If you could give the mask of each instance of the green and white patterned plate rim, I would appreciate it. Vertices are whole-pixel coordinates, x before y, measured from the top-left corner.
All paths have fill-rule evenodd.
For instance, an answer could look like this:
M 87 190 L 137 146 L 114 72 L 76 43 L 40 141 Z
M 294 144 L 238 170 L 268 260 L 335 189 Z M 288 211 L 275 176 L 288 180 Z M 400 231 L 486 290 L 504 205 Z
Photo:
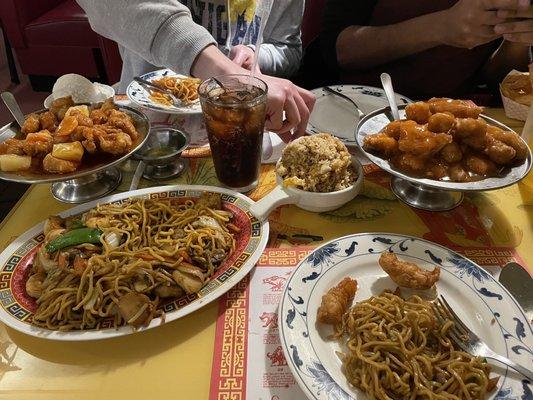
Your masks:
M 153 319 L 148 326 L 134 330 L 129 326 L 113 327 L 111 321 L 104 323 L 101 329 L 62 332 L 50 330 L 34 326 L 31 322 L 36 301 L 26 294 L 25 283 L 29 274 L 33 257 L 44 240 L 43 228 L 44 221 L 38 224 L 19 237 L 0 254 L 0 321 L 21 332 L 38 337 L 66 341 L 82 341 L 103 339 L 131 334 L 153 328 L 182 317 L 193 312 L 216 299 L 241 280 L 254 266 L 259 259 L 267 244 L 269 232 L 269 222 L 260 223 L 250 212 L 249 208 L 253 201 L 242 194 L 226 189 L 216 187 L 195 185 L 177 185 L 156 187 L 131 191 L 113 195 L 75 207 L 59 214 L 62 217 L 80 214 L 100 204 L 111 203 L 121 203 L 131 198 L 164 199 L 179 201 L 190 198 L 196 198 L 205 192 L 221 193 L 224 208 L 234 214 L 232 222 L 242 230 L 235 237 L 237 246 L 220 267 L 216 274 L 208 281 L 198 294 L 191 294 L 159 305 L 165 313 L 164 321 L 160 318 Z

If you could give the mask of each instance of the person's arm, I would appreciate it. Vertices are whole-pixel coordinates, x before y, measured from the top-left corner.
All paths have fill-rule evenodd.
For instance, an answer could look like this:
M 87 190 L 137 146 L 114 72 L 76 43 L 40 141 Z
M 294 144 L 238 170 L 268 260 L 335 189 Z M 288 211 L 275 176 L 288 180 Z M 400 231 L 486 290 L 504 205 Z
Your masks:
M 513 69 L 524 71 L 528 70 L 530 48 L 526 45 L 519 43 L 504 41 L 502 43 L 487 62 L 482 71 L 488 83 L 492 85 L 498 85 L 509 72 Z
M 193 75 L 203 79 L 222 74 L 249 74 L 249 72 L 231 61 L 216 47 L 214 39 L 203 27 L 194 23 L 187 8 L 175 0 L 77 0 L 87 13 L 91 25 L 95 31 L 115 41 L 133 51 L 150 63 L 170 68 L 177 72 Z M 262 75 L 268 86 L 267 117 L 266 127 L 286 135 L 293 127 L 298 136 L 304 133 L 309 116 L 314 104 L 314 96 L 309 92 L 294 85 L 289 81 Z
M 343 30 L 351 26 L 356 25 L 361 26 L 368 25 L 377 2 L 377 0 L 327 0 L 324 9 L 322 19 L 322 30 L 318 39 L 322 59 L 328 68 L 326 73 L 334 76 L 338 71 L 339 66 L 337 59 L 336 43 L 339 35 Z
M 448 9 L 414 18 L 395 24 L 384 26 L 350 26 L 344 29 L 338 36 L 336 42 L 336 56 L 339 67 L 346 69 L 368 69 L 440 45 L 446 45 L 470 49 L 489 42 L 502 36 L 494 31 L 494 26 L 504 21 L 496 15 L 496 7 L 508 5 L 512 8 L 517 0 L 460 0 L 455 5 Z
M 292 75 L 299 69 L 302 57 L 302 46 L 300 30 L 304 9 L 304 0 L 293 0 L 286 2 L 281 2 L 274 5 L 268 17 L 264 31 L 264 37 L 259 56 L 259 67 L 263 73 L 271 75 L 288 77 Z M 255 50 L 255 46 L 251 46 Z
M 205 28 L 193 22 L 189 9 L 175 0 L 77 0 L 80 6 L 85 10 L 92 28 L 98 33 L 113 40 L 137 54 L 149 63 L 160 66 L 165 66 L 184 74 L 189 74 L 192 64 L 200 52 L 209 45 L 217 43 Z
M 343 30 L 339 35 L 336 42 L 336 54 L 339 67 L 343 69 L 367 69 L 397 59 L 429 49 L 441 44 L 438 26 L 442 24 L 442 13 L 438 12 L 407 20 L 397 24 L 382 26 L 351 26 Z

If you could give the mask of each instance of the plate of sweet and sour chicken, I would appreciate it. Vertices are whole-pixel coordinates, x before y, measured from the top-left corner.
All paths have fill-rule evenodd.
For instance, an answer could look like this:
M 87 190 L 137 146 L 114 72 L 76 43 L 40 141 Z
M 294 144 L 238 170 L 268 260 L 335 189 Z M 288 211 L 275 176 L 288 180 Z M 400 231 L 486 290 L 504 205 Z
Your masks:
M 145 115 L 130 108 L 117 106 L 111 99 L 95 104 L 75 104 L 70 96 L 54 100 L 50 108 L 27 115 L 21 128 L 15 122 L 0 128 L 0 179 L 30 183 L 49 182 L 70 179 L 99 171 L 123 160 L 142 145 L 149 132 L 149 123 Z
M 531 153 L 527 144 L 518 134 L 499 122 L 483 115 L 483 109 L 470 101 L 441 98 L 434 98 L 427 101 L 413 103 L 400 107 L 400 120 L 390 121 L 387 108 L 370 114 L 361 121 L 356 137 L 359 145 L 374 163 L 397 176 L 434 187 L 463 190 L 486 190 L 509 185 L 523 178 L 531 168 Z

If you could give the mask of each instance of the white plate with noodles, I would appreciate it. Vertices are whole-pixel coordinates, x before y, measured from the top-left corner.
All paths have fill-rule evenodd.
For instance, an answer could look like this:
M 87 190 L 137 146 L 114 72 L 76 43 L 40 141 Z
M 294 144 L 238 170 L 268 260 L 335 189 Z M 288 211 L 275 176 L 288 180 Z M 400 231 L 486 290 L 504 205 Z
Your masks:
M 130 82 L 126 91 L 128 98 L 139 106 L 155 111 L 171 114 L 201 114 L 202 112 L 197 90 L 201 80 L 176 73 L 169 69 L 162 69 L 141 75 L 141 78 L 167 89 L 171 90 L 175 96 L 183 102 L 183 106 L 176 106 L 162 94 L 155 91 L 151 92 L 135 81 Z
M 57 340 L 79 341 L 111 338 L 153 328 L 184 316 L 215 300 L 243 278 L 253 267 L 263 252 L 268 239 L 269 225 L 258 221 L 248 210 L 253 201 L 241 194 L 217 187 L 177 185 L 144 189 L 114 195 L 70 209 L 37 225 L 15 240 L 0 256 L 0 320 L 14 329 L 33 336 Z
M 378 390 L 388 391 L 390 398 L 407 400 L 415 391 L 410 371 L 394 366 L 396 377 L 381 375 L 372 365 L 354 361 L 359 353 L 377 362 L 386 362 L 378 358 L 382 351 L 360 338 L 383 335 L 385 341 L 390 339 L 386 334 L 389 321 L 382 317 L 377 317 L 378 323 L 370 327 L 367 313 L 373 311 L 362 302 L 373 296 L 384 304 L 375 306 L 394 310 L 399 299 L 391 293 L 380 297 L 386 289 L 394 293 L 397 286 L 378 264 L 382 252 L 393 251 L 401 261 L 413 262 L 423 269 L 440 268 L 440 277 L 436 284 L 438 294 L 443 295 L 466 325 L 480 336 L 493 350 L 529 368 L 533 369 L 533 331 L 522 309 L 510 294 L 486 271 L 461 255 L 434 243 L 408 236 L 384 233 L 362 233 L 336 239 L 315 250 L 299 264 L 287 282 L 279 308 L 280 339 L 288 363 L 297 382 L 309 399 L 383 399 Z M 485 361 L 479 359 L 473 362 L 469 377 L 458 375 L 461 380 L 441 371 L 451 367 L 443 351 L 443 359 L 423 365 L 426 358 L 417 359 L 427 375 L 433 374 L 432 390 L 446 390 L 446 383 L 455 394 L 468 379 L 468 390 L 479 394 L 493 386 L 492 390 L 480 397 L 484 399 L 510 400 L 532 398 L 532 387 L 522 376 L 490 361 L 492 371 L 488 377 Z M 363 312 L 361 321 L 345 319 L 344 333 L 364 332 L 358 338 L 369 352 L 357 353 L 357 345 L 351 351 L 346 344 L 347 335 L 332 338 L 334 327 L 317 321 L 317 312 L 324 295 L 346 277 L 357 279 L 358 286 L 350 313 Z M 423 319 L 431 314 L 427 301 L 408 317 L 418 319 L 411 326 L 423 326 Z M 407 382 L 401 394 L 390 392 L 391 388 L 382 386 L 400 376 Z M 437 322 L 422 333 L 412 336 L 418 338 L 442 335 Z M 368 382 L 368 387 L 377 388 L 373 396 L 349 383 Z M 457 352 L 452 356 L 464 358 L 452 368 L 466 368 L 470 355 Z M 406 357 L 398 344 L 394 344 L 397 348 L 397 358 L 405 361 Z M 419 300 L 411 298 L 404 303 L 406 311 L 410 304 Z M 353 361 L 345 367 L 341 358 Z M 402 297 L 412 295 L 402 288 Z M 467 398 L 460 392 L 458 396 L 445 398 Z M 381 377 L 374 386 L 373 376 Z M 405 339 L 406 348 L 413 343 Z M 352 378 L 349 382 L 345 370 Z

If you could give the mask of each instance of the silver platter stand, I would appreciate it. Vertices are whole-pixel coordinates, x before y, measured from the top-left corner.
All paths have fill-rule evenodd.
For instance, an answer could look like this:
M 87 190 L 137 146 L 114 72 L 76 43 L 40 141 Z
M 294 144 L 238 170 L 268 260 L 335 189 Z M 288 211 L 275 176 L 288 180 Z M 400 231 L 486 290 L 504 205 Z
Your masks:
M 43 174 L 0 172 L 0 179 L 27 184 L 34 184 L 51 183 L 51 194 L 59 201 L 67 203 L 83 203 L 97 199 L 109 193 L 118 187 L 121 181 L 121 171 L 115 166 L 127 159 L 134 152 L 141 148 L 148 138 L 150 130 L 150 124 L 148 118 L 142 113 L 132 108 L 124 106 L 118 106 L 119 110 L 124 112 L 131 116 L 136 129 L 140 136 L 138 144 L 128 153 L 108 163 L 95 166 L 66 174 Z M 0 128 L 0 143 L 16 135 L 18 126 L 16 121 Z M 41 113 L 48 110 L 42 109 L 34 113 Z
M 376 134 L 392 121 L 390 106 L 368 114 L 359 122 L 355 134 L 355 139 L 362 152 L 375 164 L 392 175 L 391 184 L 392 191 L 400 200 L 409 205 L 416 208 L 429 211 L 447 211 L 456 207 L 462 202 L 465 192 L 478 192 L 499 189 L 512 185 L 525 177 L 531 168 L 532 164 L 532 155 L 530 151 L 526 160 L 519 165 L 505 168 L 496 176 L 473 182 L 453 182 L 411 177 L 393 168 L 388 161 L 366 152 L 363 148 L 364 139 L 367 135 Z M 480 115 L 490 124 L 506 130 L 513 130 L 505 125 L 487 116 Z M 405 118 L 405 105 L 399 106 L 401 118 Z

